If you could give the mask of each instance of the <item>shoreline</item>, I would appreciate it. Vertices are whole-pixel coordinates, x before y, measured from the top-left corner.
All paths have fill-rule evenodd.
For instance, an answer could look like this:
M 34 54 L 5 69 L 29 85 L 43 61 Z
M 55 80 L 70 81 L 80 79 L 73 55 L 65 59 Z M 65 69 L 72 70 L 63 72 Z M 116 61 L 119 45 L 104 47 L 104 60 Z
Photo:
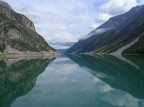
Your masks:
M 119 54 L 105 53 L 92 53 L 88 52 L 86 53 L 69 53 L 67 54 L 76 55 L 106 55 L 117 56 L 121 55 L 122 56 L 144 56 L 144 54 Z
M 57 52 L 16 52 L 14 53 L 0 53 L 0 58 L 44 58 L 53 57 L 57 57 L 61 55 L 61 53 Z

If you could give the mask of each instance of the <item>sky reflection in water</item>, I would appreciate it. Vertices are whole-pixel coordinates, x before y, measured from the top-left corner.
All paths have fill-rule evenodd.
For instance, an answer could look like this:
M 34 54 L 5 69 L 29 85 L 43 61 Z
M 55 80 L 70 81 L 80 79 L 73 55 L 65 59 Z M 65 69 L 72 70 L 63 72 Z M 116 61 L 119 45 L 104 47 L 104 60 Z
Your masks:
M 132 76 L 130 75 L 122 74 L 126 77 L 122 77 L 121 75 L 123 71 L 122 68 L 120 72 L 120 70 L 115 71 L 117 68 L 118 70 L 120 66 L 127 70 L 132 70 L 128 68 L 134 67 L 133 66 L 125 62 L 123 62 L 116 58 L 110 57 L 111 58 L 99 57 L 77 56 L 68 56 L 71 58 L 65 57 L 60 57 L 55 60 L 47 66 L 45 70 L 37 79 L 35 87 L 26 95 L 16 99 L 12 105 L 11 107 L 66 107 L 119 107 L 142 107 L 144 106 L 144 102 L 143 98 L 144 98 L 142 91 L 138 92 L 135 89 L 140 88 L 133 85 L 133 78 L 129 77 L 127 78 L 126 76 Z M 116 75 L 109 75 L 111 70 L 112 72 L 116 71 Z M 136 79 L 137 81 L 135 82 L 139 82 L 142 80 Z M 138 63 L 133 62 L 137 65 Z M 140 64 L 140 69 L 142 69 Z M 137 94 L 141 94 L 142 95 L 137 95 Z M 140 71 L 136 71 L 134 72 L 138 72 Z M 133 87 L 134 89 L 130 89 Z M 130 58 L 133 59 L 135 58 Z

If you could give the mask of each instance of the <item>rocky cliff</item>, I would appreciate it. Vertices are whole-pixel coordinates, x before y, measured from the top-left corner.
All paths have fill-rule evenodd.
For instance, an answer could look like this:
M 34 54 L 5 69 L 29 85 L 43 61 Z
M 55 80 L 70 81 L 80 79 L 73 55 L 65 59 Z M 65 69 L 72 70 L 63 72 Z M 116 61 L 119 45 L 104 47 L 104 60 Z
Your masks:
M 14 53 L 15 52 L 24 52 L 28 51 L 33 52 L 39 52 L 44 51 L 49 52 L 56 51 L 56 50 L 49 46 L 47 42 L 44 39 L 44 38 L 39 35 L 36 31 L 34 25 L 31 20 L 30 20 L 25 16 L 21 14 L 17 13 L 6 3 L 2 1 L 0 1 L 0 51 L 3 52 L 8 52 L 6 53 L 12 52 L 12 51 L 9 50 L 13 50 Z

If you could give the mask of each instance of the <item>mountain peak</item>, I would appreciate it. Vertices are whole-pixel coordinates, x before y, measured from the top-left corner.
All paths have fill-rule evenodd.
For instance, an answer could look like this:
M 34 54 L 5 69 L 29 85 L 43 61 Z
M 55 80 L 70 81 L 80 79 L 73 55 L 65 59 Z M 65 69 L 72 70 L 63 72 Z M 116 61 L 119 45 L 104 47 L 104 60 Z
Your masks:
M 9 5 L 9 4 L 5 2 L 0 0 L 0 5 L 2 5 L 12 10 L 14 9 Z

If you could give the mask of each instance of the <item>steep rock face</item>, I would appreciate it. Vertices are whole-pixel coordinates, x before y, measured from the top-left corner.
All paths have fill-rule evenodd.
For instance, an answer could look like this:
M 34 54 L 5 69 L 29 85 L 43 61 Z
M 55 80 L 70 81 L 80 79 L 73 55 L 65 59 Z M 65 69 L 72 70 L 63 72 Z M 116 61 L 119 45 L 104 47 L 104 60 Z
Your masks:
M 72 47 L 66 52 L 71 53 L 88 53 L 86 52 L 95 53 L 112 53 L 116 51 L 120 48 L 132 42 L 141 36 L 140 40 L 143 36 L 144 30 L 144 10 L 144 6 L 138 6 L 133 8 L 130 11 L 124 14 L 111 18 L 106 22 L 93 31 L 89 34 L 88 38 L 80 40 Z M 142 53 L 140 49 L 139 51 L 138 51 L 134 53 L 131 51 L 128 52 L 131 54 Z M 127 51 L 124 52 L 121 53 L 127 54 Z M 142 51 L 144 48 L 144 47 L 141 47 Z M 100 30 L 101 30 L 101 32 L 97 32 Z M 134 51 L 136 49 L 135 47 Z M 139 40 L 138 42 L 140 42 Z
M 21 14 L 16 13 L 7 3 L 0 1 L 0 51 L 3 53 L 7 46 L 8 46 L 14 49 L 18 50 L 22 52 L 29 51 L 35 52 L 46 51 L 50 52 L 51 51 L 56 51 L 56 50 L 49 46 L 47 42 L 44 39 L 44 38 L 39 35 L 35 30 L 34 24 L 25 16 Z M 8 53 L 10 52 L 8 51 L 7 51 Z
M 20 24 L 24 27 L 28 28 L 35 32 L 36 32 L 35 29 L 34 24 L 31 22 L 33 21 L 31 21 L 25 16 L 21 14 L 17 13 L 13 10 L 12 9 L 9 5 L 6 5 L 0 4 L 0 14 L 1 14 L 8 18 L 12 20 L 16 20 L 15 21 L 19 22 L 19 24 Z

